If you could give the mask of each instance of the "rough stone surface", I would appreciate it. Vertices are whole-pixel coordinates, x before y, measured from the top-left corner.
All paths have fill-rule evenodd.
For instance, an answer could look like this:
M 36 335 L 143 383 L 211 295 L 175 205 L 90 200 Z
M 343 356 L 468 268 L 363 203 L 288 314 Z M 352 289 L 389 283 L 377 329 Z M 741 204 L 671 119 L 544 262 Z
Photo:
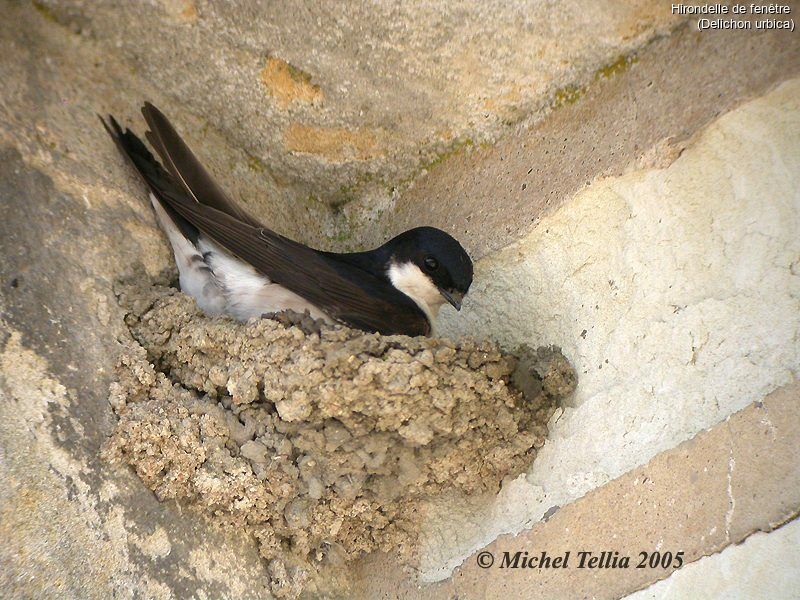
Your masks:
M 0 411 L 0 578 L 4 597 L 199 597 L 261 598 L 270 596 L 262 559 L 250 537 L 208 524 L 173 501 L 160 503 L 130 470 L 99 461 L 100 447 L 117 422 L 106 397 L 117 354 L 132 341 L 111 287 L 137 263 L 153 276 L 173 262 L 169 249 L 155 225 L 141 186 L 99 126 L 95 114 L 111 112 L 141 132 L 137 106 L 147 98 L 166 111 L 231 194 L 267 223 L 291 237 L 326 248 L 351 247 L 382 239 L 407 219 L 448 228 L 477 257 L 528 232 L 552 206 L 568 207 L 573 191 L 604 172 L 670 164 L 702 123 L 798 72 L 797 35 L 690 34 L 665 15 L 663 2 L 605 2 L 577 8 L 556 2 L 464 8 L 449 4 L 441 11 L 451 22 L 437 22 L 438 4 L 381 5 L 381 27 L 359 35 L 361 4 L 331 16 L 323 5 L 280 6 L 261 28 L 254 12 L 231 24 L 236 6 L 179 0 L 125 4 L 4 0 L 0 22 L 0 251 L 0 345 L 3 353 Z M 755 387 L 769 388 L 785 379 L 778 363 L 752 352 L 746 359 L 737 354 L 674 384 L 683 387 L 713 373 L 696 409 L 681 400 L 672 412 L 660 399 L 672 393 L 671 372 L 644 381 L 654 392 L 639 387 L 625 358 L 616 394 L 602 394 L 555 416 L 558 444 L 531 478 L 536 487 L 515 482 L 494 503 L 492 496 L 476 502 L 484 538 L 534 522 L 542 513 L 600 483 L 638 459 L 666 447 L 705 422 L 718 385 L 723 407 L 737 405 L 730 388 L 740 386 L 744 400 Z M 755 200 L 744 203 L 759 224 L 771 212 L 763 199 L 766 180 L 745 175 L 769 155 L 773 196 L 785 199 L 794 180 L 773 165 L 793 164 L 797 146 L 786 142 L 792 128 L 776 113 L 781 129 L 742 124 L 756 139 L 727 131 L 720 141 L 745 139 L 748 148 L 735 180 L 743 197 L 753 189 Z M 563 308 L 553 295 L 523 306 L 516 316 L 521 337 L 536 344 L 524 322 L 529 318 L 542 325 L 541 340 L 567 342 L 584 370 L 604 353 L 590 328 L 594 313 L 581 313 L 568 293 Z M 429 553 L 432 571 L 469 549 L 455 533 L 478 540 L 464 524 L 477 513 L 456 496 L 424 510 L 427 531 L 453 551 Z M 774 300 L 730 305 L 732 297 L 702 304 L 716 316 L 710 324 L 744 347 L 764 332 L 756 326 Z M 308 152 L 288 152 L 283 144 L 292 123 L 341 157 L 341 164 Z M 441 213 L 453 181 L 467 183 L 450 207 L 470 204 L 457 215 L 471 217 L 469 228 Z M 642 314 L 621 312 L 616 301 L 596 302 L 597 312 L 634 327 Z M 517 177 L 542 164 L 542 197 L 554 190 L 551 205 L 529 196 L 534 184 Z M 524 154 L 512 165 L 505 151 L 494 154 L 480 142 L 507 133 L 507 144 Z M 542 105 L 553 109 L 542 123 L 547 140 L 515 145 L 542 114 Z M 452 31 L 465 24 L 451 46 L 444 37 L 417 44 L 415 31 Z M 583 268 L 597 276 L 593 284 L 576 292 L 592 297 L 608 283 L 599 263 Z M 672 348 L 664 333 L 646 364 L 669 363 Z M 770 347 L 778 358 L 795 341 L 781 324 Z M 691 226 L 697 211 L 671 222 L 713 240 L 706 229 Z M 538 272 L 511 285 L 540 294 Z M 769 235 L 757 235 L 750 243 L 757 261 Z M 590 212 L 584 200 L 577 205 L 602 229 L 606 215 Z M 565 131 L 570 152 L 549 161 Z M 512 191 L 506 202 L 489 187 L 494 181 Z M 602 463 L 590 474 L 569 457 Z M 562 268 L 560 290 L 571 290 L 570 270 Z M 414 186 L 420 165 L 431 167 L 423 185 Z M 531 85 L 497 101 L 517 80 Z M 508 227 L 489 220 L 496 212 L 515 220 Z M 265 30 L 255 50 L 247 29 Z M 381 55 L 362 50 L 380 37 Z M 437 91 L 453 72 L 456 79 L 443 96 Z M 502 321 L 496 324 L 504 342 L 513 338 Z M 686 333 L 666 314 L 677 340 Z M 542 57 L 519 51 L 543 44 Z M 562 234 L 567 257 L 575 239 Z M 259 446 L 242 449 L 246 456 L 260 456 Z M 581 434 L 590 426 L 598 431 L 594 441 Z M 355 140 L 336 145 L 337 131 Z M 724 186 L 703 189 L 712 200 Z M 468 148 L 486 166 L 476 170 Z M 642 333 L 657 327 L 657 321 L 641 323 Z M 627 402 L 621 388 L 630 384 L 634 393 Z M 438 122 L 453 122 L 451 131 L 436 129 Z M 655 239 L 631 235 L 632 245 Z M 608 347 L 627 356 L 624 343 Z M 320 33 L 317 47 L 305 31 Z M 601 454 L 620 450 L 621 461 Z M 596 161 L 603 169 L 576 168 Z M 608 238 L 592 238 L 602 251 Z M 667 35 L 645 46 L 657 31 Z M 763 371 L 747 362 L 763 360 Z M 400 132 L 391 128 L 396 111 Z M 526 258 L 504 254 L 512 263 Z
M 720 553 L 703 559 L 680 571 L 668 579 L 659 582 L 642 591 L 626 596 L 626 600 L 677 600 L 688 597 L 723 598 L 734 600 L 755 600 L 762 599 L 789 600 L 800 597 L 800 557 L 797 550 L 800 545 L 800 520 L 796 520 L 768 534 L 753 535 L 740 545 L 729 547 Z
M 100 461 L 100 447 L 116 421 L 109 409 L 107 389 L 113 379 L 113 358 L 119 351 L 119 341 L 129 338 L 109 280 L 129 261 L 166 259 L 168 255 L 160 240 L 138 221 L 135 212 L 119 208 L 84 212 L 87 203 L 100 202 L 93 189 L 77 197 L 56 188 L 50 178 L 25 163 L 17 151 L 6 147 L 0 152 L 0 194 L 4 209 L 0 232 L 4 259 L 0 263 L 0 476 L 4 484 L 0 490 L 0 588 L 5 596 L 15 598 L 81 597 L 103 599 L 141 595 L 153 598 L 185 597 L 200 594 L 269 598 L 261 560 L 253 544 L 236 533 L 203 526 L 175 507 L 166 511 L 128 470 L 111 468 Z
M 631 54 L 598 71 L 586 85 L 574 87 L 546 118 L 491 145 L 467 145 L 433 164 L 407 189 L 385 201 L 374 194 L 343 208 L 361 244 L 374 244 L 419 223 L 421 204 L 427 207 L 423 215 L 426 223 L 446 229 L 467 242 L 471 256 L 478 258 L 512 243 L 539 225 L 542 219 L 600 177 L 619 176 L 630 170 L 667 166 L 681 154 L 692 134 L 743 101 L 763 94 L 783 80 L 800 75 L 800 36 L 787 31 L 766 32 L 755 35 L 724 31 L 696 31 L 685 25 L 666 37 L 660 37 Z
M 800 80 L 794 80 L 724 116 L 703 131 L 668 168 L 635 171 L 622 177 L 598 181 L 573 199 L 569 206 L 545 218 L 533 234 L 477 263 L 475 283 L 458 318 L 443 313 L 441 330 L 453 336 L 463 331 L 492 337 L 507 347 L 556 342 L 580 374 L 574 404 L 553 418 L 550 439 L 526 479 L 475 514 L 468 510 L 457 530 L 459 539 L 441 537 L 442 523 L 454 521 L 445 511 L 431 518 L 427 578 L 443 577 L 470 552 L 506 531 L 518 531 L 540 518 L 550 506 L 565 504 L 691 436 L 800 375 L 800 282 L 798 262 L 800 239 Z M 594 432 L 599 421 L 604 434 L 601 443 Z
M 613 600 L 655 582 L 677 578 L 679 582 L 708 556 L 740 542 L 759 531 L 773 531 L 800 514 L 800 465 L 796 451 L 800 438 L 800 383 L 793 383 L 744 408 L 719 424 L 565 506 L 551 505 L 544 519 L 519 534 L 501 536 L 480 551 L 491 552 L 495 562 L 490 568 L 480 568 L 477 553 L 468 557 L 445 582 L 420 583 L 414 573 L 399 573 L 393 556 L 375 553 L 359 565 L 354 590 L 357 598 L 452 599 L 500 599 L 520 596 L 531 600 L 574 597 Z M 519 551 L 537 559 L 543 551 L 552 559 L 571 553 L 567 568 L 500 568 L 505 552 L 512 556 Z M 603 551 L 629 560 L 628 568 L 579 568 L 581 550 L 599 556 Z M 795 561 L 787 557 L 776 561 L 773 573 L 784 580 L 786 568 L 791 575 Z M 658 565 L 640 567 L 641 552 L 660 552 Z M 678 585 L 679 597 L 723 598 L 726 594 L 687 593 L 688 586 Z M 665 552 L 671 552 L 672 561 L 663 566 L 659 563 Z M 650 589 L 669 589 L 669 585 L 660 584 Z M 674 559 L 682 551 L 682 566 Z
M 141 287 L 141 283 L 119 288 L 126 322 L 138 344 L 123 354 L 118 370 L 120 381 L 112 385 L 111 403 L 121 420 L 104 449 L 107 459 L 129 463 L 160 500 L 176 499 L 224 523 L 252 533 L 259 541 L 261 554 L 268 560 L 272 592 L 277 596 L 348 587 L 343 564 L 376 549 L 392 551 L 407 562 L 414 552 L 420 500 L 447 493 L 496 493 L 503 478 L 514 477 L 527 468 L 546 438 L 546 423 L 561 398 L 575 390 L 574 372 L 558 352 L 545 349 L 527 353 L 532 369 L 488 343 L 377 335 L 315 322 L 281 323 L 269 318 L 244 323 L 202 315 L 192 299 L 170 287 Z M 525 397 L 510 386 L 513 375 L 524 371 L 535 394 Z
M 202 129 L 213 128 L 263 166 L 266 189 L 275 194 L 289 186 L 298 199 L 311 197 L 322 204 L 343 204 L 361 195 L 368 188 L 384 190 L 411 176 L 422 166 L 459 144 L 492 140 L 516 123 L 539 116 L 560 88 L 588 79 L 597 70 L 681 22 L 657 0 L 604 0 L 584 5 L 562 0 L 541 3 L 477 2 L 455 3 L 442 0 L 423 2 L 349 2 L 336 8 L 292 2 L 186 0 L 154 3 L 66 0 L 36 0 L 40 13 L 69 31 L 123 58 L 183 114 L 191 113 Z M 123 111 L 123 116 L 133 114 L 134 105 Z M 189 140 L 203 133 L 194 130 Z

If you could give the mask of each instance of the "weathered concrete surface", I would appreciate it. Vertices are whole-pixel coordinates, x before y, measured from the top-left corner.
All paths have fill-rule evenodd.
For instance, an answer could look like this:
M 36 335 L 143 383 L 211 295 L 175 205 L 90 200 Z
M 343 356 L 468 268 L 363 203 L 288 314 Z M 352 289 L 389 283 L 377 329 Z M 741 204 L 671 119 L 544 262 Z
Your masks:
M 137 263 L 155 275 L 173 260 L 144 200 L 143 191 L 100 128 L 95 112 L 128 110 L 144 96 L 158 98 L 130 66 L 37 14 L 29 3 L 2 3 L 0 75 L 0 196 L 3 215 L 0 224 L 0 355 L 0 479 L 0 588 L 4 597 L 32 598 L 77 597 L 83 598 L 269 597 L 263 563 L 253 542 L 236 531 L 214 530 L 193 516 L 183 516 L 179 506 L 160 504 L 127 469 L 112 469 L 100 461 L 99 451 L 114 422 L 107 399 L 116 356 L 126 332 L 111 283 Z M 301 239 L 321 237 L 328 221 L 324 213 L 275 197 L 272 214 L 278 226 Z M 259 188 L 243 154 L 233 150 L 213 131 L 204 140 L 207 151 L 221 161 L 230 159 L 238 185 L 234 192 Z
M 511 349 L 522 342 L 535 346 L 545 340 L 559 344 L 580 375 L 573 402 L 550 425 L 549 440 L 526 479 L 507 489 L 496 501 L 474 513 L 463 509 L 456 517 L 445 507 L 430 516 L 428 553 L 423 555 L 425 578 L 444 577 L 463 557 L 505 531 L 519 531 L 540 518 L 550 506 L 561 506 L 693 435 L 800 375 L 800 99 L 800 80 L 796 79 L 716 120 L 668 168 L 639 170 L 623 176 L 597 181 L 552 215 L 544 217 L 534 233 L 477 263 L 475 282 L 461 313 L 442 313 L 442 332 L 493 337 Z
M 450 172 L 474 184 L 459 190 L 459 204 L 491 205 L 496 194 L 477 193 L 509 169 L 509 187 L 523 191 L 513 169 L 546 164 L 551 145 L 529 144 L 514 168 L 494 168 L 509 155 L 488 153 L 480 179 L 466 153 L 439 163 L 411 198 L 387 191 L 457 146 L 491 140 L 537 120 L 558 89 L 564 89 L 551 133 L 591 120 L 592 129 L 569 129 L 574 149 L 544 171 L 544 181 L 578 156 L 605 165 L 600 171 L 569 169 L 554 206 L 595 175 L 634 164 L 668 164 L 683 146 L 664 144 L 650 152 L 655 133 L 626 143 L 621 163 L 606 163 L 609 130 L 643 131 L 642 123 L 602 119 L 616 102 L 643 115 L 655 99 L 638 87 L 608 87 L 600 71 L 621 82 L 644 71 L 645 57 L 623 69 L 602 70 L 676 24 L 657 2 L 605 2 L 574 9 L 560 3 L 456 9 L 449 5 L 369 5 L 350 8 L 334 17 L 295 7 L 283 8 L 254 36 L 256 6 L 170 0 L 163 3 L 2 2 L 0 25 L 0 203 L 0 300 L 2 369 L 0 417 L 0 528 L 0 587 L 10 597 L 266 597 L 266 580 L 253 543 L 235 531 L 216 531 L 174 505 L 159 504 L 130 473 L 100 464 L 97 453 L 113 422 L 106 394 L 120 340 L 127 335 L 110 286 L 138 260 L 153 275 L 172 262 L 137 182 L 96 121 L 95 112 L 112 112 L 140 131 L 139 102 L 148 98 L 166 111 L 233 195 L 280 232 L 320 246 L 340 247 L 377 239 L 414 217 L 450 229 L 476 254 L 503 246 L 538 220 L 548 205 L 521 196 L 520 213 L 498 200 L 493 210 L 508 212 L 509 231 L 481 213 L 464 232 L 436 208 L 448 199 L 434 181 Z M 462 316 L 475 333 L 560 341 L 586 369 L 579 404 L 553 423 L 560 430 L 548 464 L 479 515 L 484 531 L 462 527 L 476 512 L 443 502 L 448 517 L 429 520 L 441 533 L 424 557 L 428 574 L 440 572 L 497 532 L 527 526 L 555 502 L 566 502 L 716 419 L 791 376 L 792 322 L 780 321 L 789 301 L 776 275 L 784 254 L 769 254 L 796 220 L 797 211 L 777 214 L 796 190 L 797 145 L 787 141 L 795 130 L 782 111 L 764 109 L 779 128 L 747 121 L 743 131 L 718 130 L 721 152 L 731 152 L 729 143 L 746 143 L 743 163 L 730 173 L 738 189 L 706 185 L 706 172 L 625 225 L 616 187 L 599 198 L 620 211 L 595 212 L 585 195 L 555 220 L 585 237 L 581 247 L 562 230 L 557 244 L 540 223 L 540 242 L 527 241 L 481 264 L 481 277 L 517 273 L 522 278 L 503 288 L 480 284 Z M 722 272 L 748 293 L 730 297 L 708 282 L 676 313 L 648 312 L 648 288 L 638 281 L 614 291 L 619 263 L 560 263 L 547 246 L 572 258 L 615 259 L 607 243 L 616 242 L 650 281 L 664 287 L 669 270 L 682 266 L 697 279 L 707 253 L 698 241 L 686 261 L 666 264 L 642 247 L 663 233 L 656 224 L 663 204 L 674 229 L 691 231 L 690 243 L 705 236 L 702 192 L 712 199 L 743 199 L 755 218 L 746 247 L 726 242 L 727 256 L 707 265 L 706 276 Z M 683 139 L 714 114 L 719 92 L 725 95 L 721 111 L 797 72 L 796 40 L 767 36 L 680 37 L 670 36 L 687 60 L 712 65 L 700 95 L 683 86 L 670 96 L 679 108 L 651 131 Z M 748 231 L 741 212 L 718 204 L 720 237 Z M 536 273 L 512 270 L 525 261 L 563 277 L 560 289 L 538 287 Z M 501 307 L 520 300 L 513 333 L 504 316 L 485 327 L 491 301 Z M 651 184 L 667 185 L 680 174 L 669 170 L 665 181 L 654 172 L 629 177 L 650 201 Z M 693 361 L 686 327 L 711 336 Z M 607 386 L 597 370 L 607 357 L 617 368 Z M 753 275 L 763 276 L 763 296 L 751 297 Z M 631 323 L 616 337 L 608 332 L 614 322 Z M 590 86 L 572 105 L 571 87 Z M 538 297 L 508 296 L 520 285 Z M 601 233 L 617 215 L 614 238 Z M 354 197 L 351 210 L 329 208 Z M 796 297 L 797 263 L 788 284 Z M 771 182 L 751 170 L 771 168 Z M 656 54 L 667 55 L 671 45 L 656 43 Z M 581 308 L 578 293 L 598 300 Z M 623 337 L 637 327 L 644 340 Z M 702 387 L 702 402 L 688 401 Z M 681 81 L 663 79 L 670 91 Z
M 754 535 L 738 546 L 731 546 L 719 554 L 705 558 L 678 572 L 670 578 L 657 583 L 642 591 L 626 596 L 626 600 L 678 600 L 686 598 L 725 598 L 731 600 L 791 600 L 800 597 L 800 520 L 796 520 L 771 533 Z
M 183 113 L 191 113 L 254 158 L 253 167 L 262 170 L 271 194 L 288 185 L 300 197 L 335 205 L 349 201 L 369 187 L 386 190 L 457 144 L 487 142 L 517 123 L 540 113 L 558 89 L 588 79 L 598 68 L 617 60 L 680 21 L 657 0 L 605 0 L 582 4 L 561 0 L 546 3 L 484 2 L 350 2 L 333 7 L 296 2 L 173 0 L 154 3 L 64 0 L 36 0 L 42 14 L 123 57 L 147 81 Z
M 114 270 L 125 270 L 125 262 L 166 255 L 154 252 L 160 242 L 155 236 L 147 247 L 129 233 L 137 224 L 136 214 L 122 208 L 85 211 L 88 196 L 77 198 L 57 189 L 49 178 L 24 162 L 16 150 L 5 147 L 0 152 L 0 197 L 4 209 L 0 229 L 4 258 L 0 264 L 0 480 L 0 589 L 5 597 L 80 597 L 84 598 L 189 596 L 197 593 L 266 596 L 262 564 L 252 543 L 232 531 L 213 531 L 193 517 L 183 517 L 179 507 L 162 505 L 125 469 L 110 469 L 99 460 L 100 445 L 113 426 L 107 398 L 119 338 L 127 335 L 110 286 Z
M 212 125 L 188 112 L 142 75 L 136 67 L 90 39 L 74 35 L 64 28 L 44 18 L 27 3 L 4 3 L 0 31 L 4 52 L 0 61 L 0 75 L 4 84 L 0 93 L 0 136 L 9 144 L 18 148 L 26 161 L 51 174 L 59 188 L 83 200 L 83 211 L 90 214 L 109 208 L 135 210 L 136 224 L 128 226 L 129 235 L 158 248 L 163 248 L 158 231 L 150 226 L 150 209 L 142 199 L 143 187 L 113 146 L 97 120 L 96 114 L 112 113 L 142 134 L 144 122 L 138 110 L 144 99 L 150 99 L 175 119 L 181 131 L 186 133 L 205 163 L 225 184 L 230 193 L 275 228 L 295 238 L 317 243 L 335 235 L 333 214 L 326 207 L 300 199 L 291 191 L 270 186 L 262 166 L 242 149 L 233 147 Z M 151 269 L 169 259 L 165 248 L 160 256 L 142 252 Z
M 490 568 L 480 568 L 477 553 L 470 556 L 446 582 L 420 585 L 413 577 L 402 577 L 394 556 L 374 555 L 363 564 L 353 588 L 358 598 L 497 599 L 516 597 L 532 599 L 571 598 L 615 599 L 664 578 L 683 580 L 685 569 L 692 573 L 695 565 L 707 562 L 702 557 L 715 553 L 732 544 L 737 544 L 758 530 L 769 531 L 796 517 L 800 509 L 800 461 L 795 450 L 800 442 L 800 383 L 793 383 L 750 405 L 719 424 L 565 506 L 549 511 L 549 517 L 517 535 L 504 535 L 482 549 L 495 559 Z M 552 559 L 571 552 L 567 568 L 501 568 L 505 551 L 512 557 L 517 551 L 537 558 L 545 551 Z M 619 566 L 623 557 L 629 557 L 628 568 L 580 568 L 580 551 L 617 553 Z M 682 551 L 683 567 L 677 570 L 678 563 L 640 568 L 640 552 L 676 555 Z M 689 593 L 677 597 L 724 598 L 724 594 Z M 791 571 L 797 560 L 786 557 L 776 564 Z
M 615 64 L 599 71 L 587 86 L 574 89 L 548 117 L 489 146 L 469 146 L 442 159 L 402 193 L 389 198 L 371 195 L 344 208 L 364 244 L 378 242 L 419 223 L 421 205 L 427 206 L 422 216 L 427 224 L 441 227 L 466 240 L 474 258 L 502 248 L 539 225 L 540 219 L 557 208 L 598 177 L 617 176 L 631 169 L 669 165 L 696 131 L 745 100 L 759 96 L 783 80 L 800 75 L 800 36 L 787 31 L 759 33 L 696 31 L 688 23 L 667 37 L 660 37 Z
M 140 597 L 151 598 L 186 597 L 203 591 L 210 594 L 232 593 L 257 597 L 263 581 L 262 567 L 250 545 L 242 542 L 234 532 L 216 532 L 183 515 L 174 506 L 167 514 L 149 493 L 142 493 L 139 481 L 124 472 L 109 474 L 96 462 L 97 448 L 83 454 L 74 448 L 87 433 L 79 420 L 69 414 L 81 402 L 87 410 L 92 394 L 69 389 L 50 377 L 51 366 L 40 356 L 23 345 L 22 336 L 4 323 L 1 332 L 4 346 L 0 361 L 0 479 L 0 589 L 6 598 L 81 598 Z

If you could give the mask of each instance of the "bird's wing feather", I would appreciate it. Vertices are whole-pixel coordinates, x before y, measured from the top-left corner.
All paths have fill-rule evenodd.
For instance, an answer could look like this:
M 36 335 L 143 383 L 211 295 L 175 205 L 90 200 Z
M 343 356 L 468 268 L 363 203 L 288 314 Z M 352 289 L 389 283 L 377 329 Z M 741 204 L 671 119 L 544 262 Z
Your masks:
M 168 172 L 163 169 L 139 138 L 128 129 L 123 131 L 119 124 L 113 116 L 109 115 L 109 122 L 100 117 L 101 122 L 106 130 L 122 153 L 141 176 L 152 192 L 158 199 L 163 201 L 166 196 L 186 196 L 185 189 L 175 182 Z M 167 204 L 163 204 L 165 210 L 184 236 L 195 245 L 198 233 L 197 229 L 179 215 Z
M 243 222 L 229 214 L 181 196 L 171 195 L 165 199 L 176 212 L 214 241 L 276 283 L 296 293 L 315 305 L 333 318 L 362 329 L 389 334 L 426 335 L 430 333 L 430 324 L 422 311 L 408 298 L 388 284 L 353 266 L 334 259 L 308 247 L 284 237 L 268 229 Z
M 150 103 L 145 101 L 142 113 L 150 128 L 146 136 L 174 178 L 184 186 L 186 190 L 196 201 L 228 214 L 243 222 L 255 226 L 261 226 L 259 222 L 248 214 L 231 199 L 206 170 L 163 113 Z
M 274 282 L 303 297 L 332 317 L 352 326 L 386 334 L 428 335 L 431 328 L 427 318 L 412 300 L 385 282 L 357 267 L 335 259 L 335 254 L 322 253 L 284 237 L 266 228 L 235 205 L 205 170 L 164 116 L 148 102 L 142 111 L 151 129 L 148 139 L 164 161 L 169 174 L 158 164 L 137 137 L 129 129 L 123 132 L 112 116 L 110 126 L 103 120 L 105 127 L 122 151 L 131 161 L 176 222 L 183 225 L 182 229 L 196 228 Z

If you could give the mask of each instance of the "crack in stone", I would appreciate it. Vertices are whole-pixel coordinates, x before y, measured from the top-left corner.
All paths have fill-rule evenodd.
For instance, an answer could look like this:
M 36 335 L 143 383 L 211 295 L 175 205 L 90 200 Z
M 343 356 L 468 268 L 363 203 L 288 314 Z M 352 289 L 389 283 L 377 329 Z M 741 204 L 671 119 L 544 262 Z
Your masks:
M 731 542 L 730 533 L 730 529 L 732 522 L 736 504 L 732 489 L 733 472 L 735 468 L 735 461 L 733 449 L 733 440 L 730 438 L 729 449 L 729 455 L 727 475 L 727 492 L 729 504 L 729 508 L 725 516 L 725 526 L 726 540 L 729 544 Z

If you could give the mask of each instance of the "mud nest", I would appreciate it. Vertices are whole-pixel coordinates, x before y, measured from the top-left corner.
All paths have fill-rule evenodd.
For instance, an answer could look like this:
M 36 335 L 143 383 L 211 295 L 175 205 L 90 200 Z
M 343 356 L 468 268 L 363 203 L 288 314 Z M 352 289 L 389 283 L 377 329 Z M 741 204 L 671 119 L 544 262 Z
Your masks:
M 159 499 L 176 499 L 210 516 L 213 520 L 246 529 L 254 535 L 267 562 L 274 595 L 295 595 L 304 587 L 313 589 L 321 574 L 377 548 L 405 556 L 415 547 L 421 502 L 445 490 L 470 494 L 499 489 L 503 480 L 527 470 L 546 437 L 546 424 L 560 398 L 572 392 L 576 376 L 558 349 L 524 350 L 522 359 L 503 353 L 493 343 L 371 334 L 338 326 L 328 326 L 291 312 L 245 323 L 203 316 L 191 298 L 168 286 L 118 285 L 117 293 L 134 341 L 122 355 L 109 398 L 120 421 L 104 448 L 105 458 L 129 464 Z

